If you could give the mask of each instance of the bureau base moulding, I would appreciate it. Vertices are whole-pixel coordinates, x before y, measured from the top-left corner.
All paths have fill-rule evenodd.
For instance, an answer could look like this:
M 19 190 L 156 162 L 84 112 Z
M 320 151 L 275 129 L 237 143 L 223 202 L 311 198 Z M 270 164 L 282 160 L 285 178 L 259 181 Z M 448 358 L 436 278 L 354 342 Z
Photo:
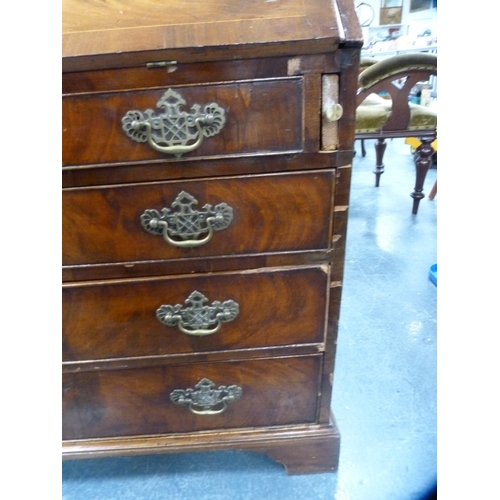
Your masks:
M 234 450 L 258 452 L 263 453 L 285 466 L 288 475 L 328 472 L 337 470 L 338 466 L 340 446 L 340 435 L 333 416 L 330 425 L 311 425 L 291 426 L 263 429 L 252 429 L 217 432 L 210 431 L 172 435 L 139 436 L 126 438 L 96 439 L 66 441 L 63 445 L 63 458 L 68 459 L 90 458 L 161 453 L 198 452 L 203 451 Z

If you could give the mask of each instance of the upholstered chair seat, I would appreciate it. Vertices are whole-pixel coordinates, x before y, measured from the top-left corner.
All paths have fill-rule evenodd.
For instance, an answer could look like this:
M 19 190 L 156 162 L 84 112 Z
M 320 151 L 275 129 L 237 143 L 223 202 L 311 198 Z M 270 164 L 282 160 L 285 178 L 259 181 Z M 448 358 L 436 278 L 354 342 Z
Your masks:
M 383 128 L 391 115 L 392 109 L 392 103 L 390 99 L 386 99 L 376 94 L 370 94 L 358 107 L 356 111 L 356 133 L 366 132 L 365 133 L 371 132 L 375 133 Z M 437 128 L 437 113 L 429 107 L 409 102 L 410 118 L 407 128 L 410 131 L 427 130 Z

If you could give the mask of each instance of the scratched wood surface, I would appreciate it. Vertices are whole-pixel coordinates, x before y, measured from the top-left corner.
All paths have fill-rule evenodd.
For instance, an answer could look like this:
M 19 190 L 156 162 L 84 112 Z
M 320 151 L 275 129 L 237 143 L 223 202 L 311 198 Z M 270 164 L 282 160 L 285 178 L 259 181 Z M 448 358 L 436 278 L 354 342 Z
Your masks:
M 111 0 L 107 2 L 83 2 L 79 0 L 63 0 L 63 59 L 82 58 L 83 66 L 79 66 L 77 61 L 63 61 L 63 69 L 102 67 L 120 60 L 122 64 L 131 65 L 142 57 L 131 55 L 146 51 L 150 57 L 156 51 L 160 57 L 163 52 L 181 60 L 205 59 L 209 52 L 213 60 L 214 49 L 222 59 L 231 59 L 236 54 L 247 57 L 275 54 L 290 54 L 291 45 L 297 45 L 297 52 L 315 52 L 329 50 L 345 39 L 342 24 L 331 0 L 226 0 L 222 6 L 220 0 L 185 1 L 181 0 Z
M 63 32 L 68 33 L 86 31 L 115 30 L 162 25 L 170 26 L 175 25 L 202 25 L 210 23 L 218 23 L 221 29 L 225 24 L 239 20 L 254 21 L 252 20 L 300 17 L 305 14 L 304 0 L 272 0 L 268 1 L 254 0 L 239 1 L 223 0 L 192 0 L 188 1 L 166 0 L 159 2 L 155 0 L 109 0 L 105 2 L 83 2 L 67 1 L 63 2 Z

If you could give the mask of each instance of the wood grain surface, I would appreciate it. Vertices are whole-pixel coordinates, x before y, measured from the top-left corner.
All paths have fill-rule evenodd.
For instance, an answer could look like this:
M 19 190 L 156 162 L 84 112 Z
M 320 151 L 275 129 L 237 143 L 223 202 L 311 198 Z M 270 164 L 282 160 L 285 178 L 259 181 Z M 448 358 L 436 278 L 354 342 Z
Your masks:
M 319 375 L 322 356 L 312 356 L 266 359 L 242 361 L 155 367 L 151 368 L 63 374 L 63 439 L 82 439 L 96 437 L 127 436 L 186 432 L 195 430 L 224 429 L 308 423 L 316 421 Z M 217 387 L 235 384 L 242 388 L 242 398 L 229 405 L 224 413 L 212 416 L 201 416 L 191 413 L 189 409 L 172 403 L 169 396 L 173 390 L 193 388 L 202 378 L 209 378 Z
M 214 275 L 111 282 L 63 287 L 63 361 L 71 361 L 214 351 L 323 342 L 324 336 L 328 274 L 320 267 L 288 270 L 264 270 L 240 273 L 221 273 Z M 182 333 L 177 327 L 163 325 L 156 317 L 156 310 L 162 305 L 181 305 L 185 308 L 185 299 L 195 290 L 204 294 L 208 299 L 207 306 L 216 301 L 235 300 L 239 305 L 239 314 L 235 319 L 222 325 L 219 331 L 210 335 L 199 337 Z
M 150 59 L 156 57 L 155 53 L 181 59 L 199 59 L 207 56 L 207 47 L 211 48 L 212 60 L 216 54 L 225 59 L 263 55 L 299 53 L 306 51 L 330 50 L 345 39 L 343 24 L 332 2 L 324 0 L 277 0 L 264 2 L 260 0 L 215 0 L 193 1 L 166 0 L 159 2 L 152 0 L 112 0 L 107 2 L 63 0 L 63 70 L 89 69 L 119 61 L 124 65 L 138 63 L 143 55 Z
M 355 99 L 362 34 L 351 0 L 63 0 L 62 68 L 63 74 L 62 132 L 63 138 L 63 455 L 71 458 L 203 450 L 242 449 L 264 452 L 285 465 L 289 473 L 325 472 L 337 469 L 340 437 L 330 410 L 342 284 L 354 130 Z M 215 102 L 226 111 L 226 123 L 218 135 L 205 139 L 197 149 L 178 158 L 155 151 L 148 144 L 132 142 L 122 130 L 122 117 L 130 110 L 162 112 L 156 104 L 169 87 L 187 100 L 181 111 Z M 143 230 L 139 219 L 144 210 L 169 208 L 182 190 L 198 200 L 197 208 L 225 203 L 233 208 L 233 221 L 203 246 L 180 249 Z M 194 289 L 206 295 L 208 302 L 233 300 L 239 303 L 239 315 L 207 337 L 193 337 L 158 322 L 155 312 L 162 305 L 182 304 Z M 192 389 L 205 376 L 219 386 L 239 385 L 243 395 L 219 415 L 201 416 L 171 402 L 170 395 L 176 389 Z M 345 113 L 336 124 L 325 124 L 322 109 L 329 99 L 341 104 Z
M 240 1 L 200 0 L 181 1 L 175 0 L 163 0 L 159 2 L 155 0 L 118 0 L 78 2 L 66 0 L 63 4 L 63 33 L 68 33 L 107 30 L 115 30 L 162 25 L 168 26 L 179 25 L 198 25 L 218 23 L 221 30 L 226 23 L 236 20 L 244 20 L 249 21 L 263 19 L 292 18 L 304 15 L 304 1 L 284 0 L 272 2 L 265 2 L 253 0 Z
M 225 110 L 226 123 L 218 134 L 204 139 L 199 147 L 192 152 L 186 153 L 184 157 L 223 155 L 268 151 L 286 151 L 302 149 L 302 87 L 300 78 L 293 78 L 268 81 L 259 81 L 198 87 L 194 86 L 177 87 L 173 89 L 187 102 L 179 110 L 189 112 L 195 103 L 202 107 L 214 102 Z M 75 165 L 129 162 L 162 158 L 176 159 L 174 155 L 169 155 L 156 151 L 146 143 L 138 143 L 129 138 L 122 129 L 122 118 L 130 111 L 144 111 L 151 108 L 157 117 L 166 111 L 156 107 L 167 88 L 151 90 L 70 96 L 63 98 L 63 165 Z
M 311 173 L 253 176 L 205 180 L 179 181 L 83 189 L 63 190 L 63 265 L 69 265 L 152 260 L 236 254 L 329 248 L 330 242 L 334 173 L 331 169 Z M 140 222 L 140 215 L 147 209 L 160 209 L 171 206 L 178 194 L 183 191 L 187 192 L 198 200 L 197 210 L 202 210 L 205 204 L 215 205 L 224 202 L 233 208 L 234 213 L 233 220 L 227 228 L 214 232 L 211 240 L 204 245 L 194 248 L 178 248 L 166 242 L 163 237 L 150 234 L 143 229 Z

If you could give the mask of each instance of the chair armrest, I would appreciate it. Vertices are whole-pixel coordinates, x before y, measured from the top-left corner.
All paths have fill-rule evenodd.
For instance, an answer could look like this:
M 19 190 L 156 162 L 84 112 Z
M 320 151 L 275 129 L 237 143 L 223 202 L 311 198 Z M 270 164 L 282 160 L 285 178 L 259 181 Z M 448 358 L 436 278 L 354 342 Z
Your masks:
M 359 76 L 359 80 L 360 88 L 364 90 L 369 88 L 381 81 L 385 79 L 398 74 L 402 72 L 409 73 L 416 71 L 424 71 L 430 74 L 437 74 L 437 56 L 433 54 L 423 53 L 414 53 L 410 54 L 404 54 L 392 57 L 379 61 L 365 69 Z

